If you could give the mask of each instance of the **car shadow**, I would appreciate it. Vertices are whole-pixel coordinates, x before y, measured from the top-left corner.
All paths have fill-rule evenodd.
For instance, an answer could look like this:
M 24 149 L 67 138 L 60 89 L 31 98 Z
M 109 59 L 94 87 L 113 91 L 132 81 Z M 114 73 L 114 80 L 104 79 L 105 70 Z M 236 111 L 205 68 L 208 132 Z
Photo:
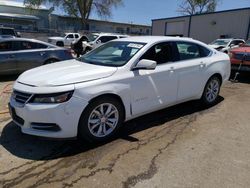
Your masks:
M 75 140 L 51 140 L 32 136 L 28 135 L 22 134 L 20 128 L 12 122 L 10 122 L 3 128 L 0 139 L 0 143 L 7 151 L 16 156 L 21 158 L 35 160 L 49 160 L 76 155 L 120 139 L 130 142 L 136 142 L 140 140 L 130 135 L 157 126 L 161 126 L 162 124 L 179 118 L 188 115 L 208 109 L 208 108 L 201 105 L 199 101 L 191 101 L 171 107 L 152 113 L 148 114 L 125 123 L 115 138 L 105 143 L 97 144 L 92 144 Z M 224 97 L 220 97 L 216 105 L 224 100 Z

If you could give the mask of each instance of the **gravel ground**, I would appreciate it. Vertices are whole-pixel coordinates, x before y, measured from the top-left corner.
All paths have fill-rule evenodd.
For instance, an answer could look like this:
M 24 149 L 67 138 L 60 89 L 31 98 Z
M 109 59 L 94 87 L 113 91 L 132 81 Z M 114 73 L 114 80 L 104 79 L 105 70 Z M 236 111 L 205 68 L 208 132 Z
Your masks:
M 91 145 L 74 141 L 53 141 L 21 134 L 18 127 L 14 125 L 6 114 L 0 114 L 0 187 L 6 188 L 21 187 L 68 187 L 105 187 L 109 188 L 116 187 L 179 187 L 214 187 L 222 188 L 249 187 L 250 183 L 250 108 L 250 91 L 248 75 L 242 75 L 241 83 L 228 83 L 222 88 L 219 103 L 210 109 L 203 109 L 198 102 L 189 102 L 147 115 L 129 122 L 124 125 L 118 137 L 111 142 L 100 145 Z M 9 94 L 5 93 L 0 99 L 1 109 L 4 110 L 8 101 Z M 11 79 L 0 81 L 0 91 L 2 91 L 6 84 L 12 83 Z

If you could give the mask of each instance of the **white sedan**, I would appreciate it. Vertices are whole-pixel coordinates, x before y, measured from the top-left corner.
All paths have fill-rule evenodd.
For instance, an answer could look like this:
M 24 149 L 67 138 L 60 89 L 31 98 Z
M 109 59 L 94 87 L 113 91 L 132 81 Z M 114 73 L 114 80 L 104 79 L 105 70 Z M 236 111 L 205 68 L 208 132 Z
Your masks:
M 135 37 L 120 39 L 107 43 L 76 60 L 71 60 L 43 66 L 27 71 L 20 76 L 15 83 L 9 105 L 11 114 L 14 122 L 21 127 L 22 132 L 27 134 L 45 137 L 64 138 L 80 137 L 89 141 L 97 142 L 106 140 L 115 134 L 124 121 L 186 101 L 200 99 L 207 105 L 211 105 L 215 103 L 218 97 L 221 85 L 230 77 L 230 64 L 229 57 L 225 54 L 217 51 L 198 41 L 187 38 L 145 36 L 147 37 Z

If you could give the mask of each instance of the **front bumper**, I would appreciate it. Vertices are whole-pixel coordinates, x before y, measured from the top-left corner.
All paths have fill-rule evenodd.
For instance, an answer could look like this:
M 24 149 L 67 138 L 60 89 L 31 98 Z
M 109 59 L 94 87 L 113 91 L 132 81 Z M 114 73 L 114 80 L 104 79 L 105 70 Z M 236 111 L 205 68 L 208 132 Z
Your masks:
M 77 136 L 78 126 L 79 120 L 82 113 L 85 108 L 88 104 L 88 102 L 84 100 L 77 97 L 72 96 L 70 100 L 64 103 L 56 104 L 35 104 L 29 103 L 22 105 L 16 101 L 12 96 L 9 103 L 11 114 L 13 120 L 17 125 L 21 127 L 21 131 L 26 134 L 37 136 L 53 138 L 72 138 Z M 48 128 L 45 130 L 37 129 L 38 126 Z M 57 126 L 57 128 L 48 129 L 53 126 Z

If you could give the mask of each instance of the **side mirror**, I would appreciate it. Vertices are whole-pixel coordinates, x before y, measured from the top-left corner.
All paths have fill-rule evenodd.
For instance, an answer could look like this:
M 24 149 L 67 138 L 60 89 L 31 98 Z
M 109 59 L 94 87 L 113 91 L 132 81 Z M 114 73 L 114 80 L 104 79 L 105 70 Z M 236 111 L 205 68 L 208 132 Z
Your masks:
M 18 38 L 22 37 L 21 36 L 20 32 L 16 32 Z
M 137 64 L 133 69 L 133 70 L 137 70 L 141 69 L 146 70 L 153 70 L 155 69 L 157 64 L 156 61 L 149 60 L 145 59 L 141 59 L 143 60 L 140 60 Z
M 97 40 L 96 42 L 97 44 L 101 44 L 102 43 L 101 40 Z

